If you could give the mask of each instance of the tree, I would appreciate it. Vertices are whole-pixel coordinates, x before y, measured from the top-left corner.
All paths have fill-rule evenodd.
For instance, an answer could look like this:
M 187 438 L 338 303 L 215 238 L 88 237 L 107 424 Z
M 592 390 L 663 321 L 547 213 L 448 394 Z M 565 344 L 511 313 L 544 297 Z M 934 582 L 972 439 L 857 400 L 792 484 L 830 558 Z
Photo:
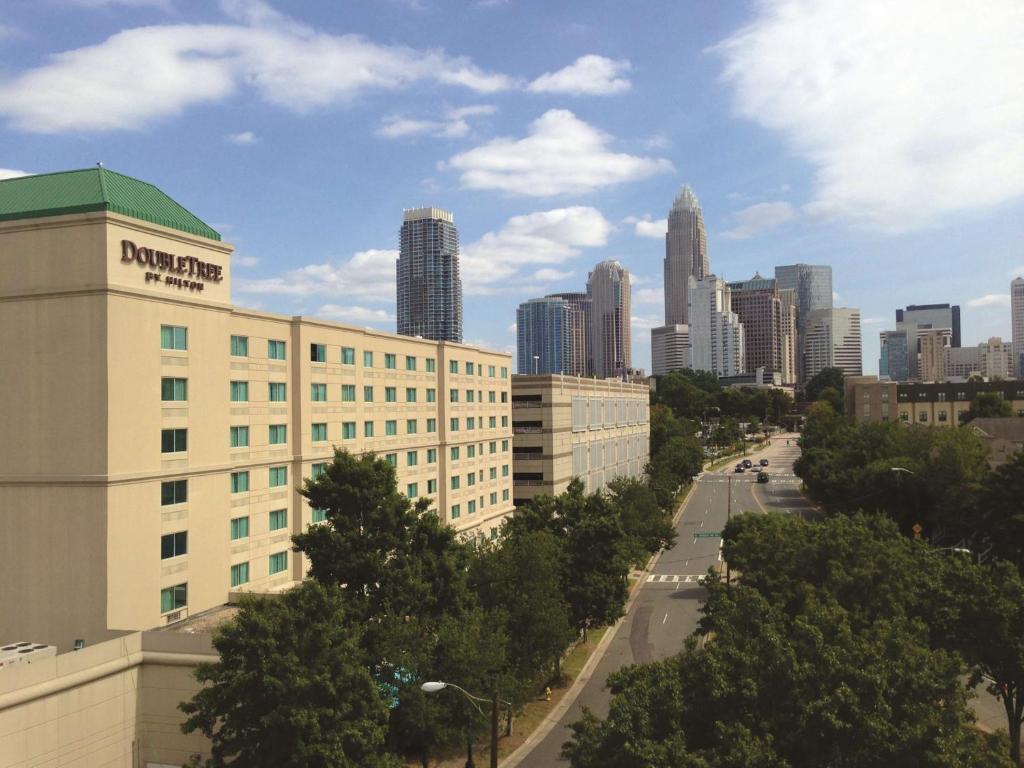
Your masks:
M 701 471 L 703 464 L 703 450 L 698 440 L 694 437 L 673 437 L 656 453 L 652 453 L 649 463 L 646 469 L 649 485 L 660 507 L 665 510 L 674 510 L 677 493 L 682 486 L 688 483 Z
M 1024 452 L 1018 450 L 1010 459 L 990 472 L 984 480 L 978 504 L 978 520 L 983 539 L 983 546 L 992 545 L 993 554 L 1015 564 L 1020 572 L 1024 574 Z
M 360 625 L 347 614 L 341 589 L 311 581 L 274 599 L 243 598 L 237 616 L 215 632 L 213 643 L 220 655 L 219 662 L 199 664 L 195 677 L 206 686 L 179 707 L 188 716 L 182 727 L 186 734 L 197 730 L 212 740 L 211 758 L 204 764 L 210 768 L 241 764 L 253 768 L 360 767 L 389 768 L 400 763 L 384 750 L 388 710 L 360 646 Z
M 673 547 L 677 536 L 670 511 L 660 505 L 656 494 L 646 482 L 636 478 L 617 478 L 606 486 L 609 501 L 619 519 L 626 537 L 625 554 L 633 566 L 641 568 L 654 553 Z
M 965 424 L 976 418 L 1007 417 L 1013 417 L 1013 410 L 1010 402 L 1006 400 L 998 392 L 980 392 L 972 399 L 970 408 L 966 411 L 960 413 L 960 422 Z
M 828 367 L 823 369 L 809 380 L 804 387 L 804 396 L 807 401 L 816 401 L 820 399 L 823 391 L 827 388 L 833 388 L 841 394 L 844 393 L 844 375 L 841 369 L 834 367 Z M 841 412 L 842 409 L 836 409 Z

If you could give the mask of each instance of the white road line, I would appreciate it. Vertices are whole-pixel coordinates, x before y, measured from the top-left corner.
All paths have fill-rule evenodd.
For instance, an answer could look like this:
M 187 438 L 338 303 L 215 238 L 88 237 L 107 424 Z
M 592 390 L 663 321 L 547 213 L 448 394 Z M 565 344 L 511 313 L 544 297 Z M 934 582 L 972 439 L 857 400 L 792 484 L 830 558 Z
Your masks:
M 664 616 L 662 624 L 664 625 L 666 622 L 668 617 L 668 613 L 666 612 Z
M 667 580 L 668 576 L 666 575 L 661 575 L 659 579 L 659 584 L 660 582 L 664 582 Z
M 679 580 L 679 576 L 677 575 L 673 575 L 672 580 L 674 582 L 678 582 Z
M 647 577 L 647 583 L 650 583 L 654 581 L 655 576 L 652 574 Z

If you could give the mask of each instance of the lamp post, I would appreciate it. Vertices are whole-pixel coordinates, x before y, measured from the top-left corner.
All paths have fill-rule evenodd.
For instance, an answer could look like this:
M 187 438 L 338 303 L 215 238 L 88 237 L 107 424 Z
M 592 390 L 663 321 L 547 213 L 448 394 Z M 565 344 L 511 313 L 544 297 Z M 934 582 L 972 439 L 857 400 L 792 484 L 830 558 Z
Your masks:
M 915 503 L 914 508 L 915 522 L 912 530 L 915 540 L 920 540 L 923 529 L 919 521 L 920 514 L 919 505 L 919 493 L 915 482 L 914 489 L 914 495 Z M 904 473 L 916 477 L 916 473 L 904 467 L 890 467 L 890 471 L 897 474 Z
M 499 704 L 503 704 L 509 707 L 509 715 L 506 735 L 511 735 L 512 720 L 511 715 L 511 702 L 500 699 L 496 688 L 491 699 L 475 696 L 463 688 L 453 683 L 440 681 L 428 681 L 421 684 L 421 690 L 426 693 L 432 693 L 437 692 L 447 687 L 453 688 L 463 693 L 474 705 L 481 714 L 485 716 L 483 711 L 476 702 L 491 703 L 491 745 L 490 764 L 491 768 L 497 768 L 498 762 L 498 736 Z M 473 768 L 471 745 L 466 768 Z
M 538 374 L 539 363 L 540 355 L 533 355 L 534 367 L 534 375 Z

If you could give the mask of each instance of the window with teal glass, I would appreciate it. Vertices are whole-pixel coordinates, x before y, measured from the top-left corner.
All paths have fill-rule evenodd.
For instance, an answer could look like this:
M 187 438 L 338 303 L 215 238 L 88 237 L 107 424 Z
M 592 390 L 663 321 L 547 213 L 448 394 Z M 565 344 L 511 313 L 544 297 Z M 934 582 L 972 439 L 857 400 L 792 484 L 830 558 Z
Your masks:
M 408 499 L 417 499 L 419 495 L 418 490 L 418 483 L 407 483 L 406 495 Z
M 509 465 L 505 464 L 507 465 L 502 465 L 502 477 L 507 477 L 509 474 Z
M 450 402 L 455 403 L 459 402 L 459 394 L 458 390 L 453 388 L 454 389 L 450 389 Z
M 237 472 L 232 472 L 230 476 L 231 493 L 247 492 L 249 489 L 249 471 L 239 471 Z
M 508 427 L 508 416 L 504 414 L 501 418 L 501 426 L 504 428 Z
M 471 389 L 466 389 L 466 403 L 470 403 L 474 402 L 474 391 Z
M 317 509 L 315 508 L 311 510 L 311 523 L 317 523 L 325 521 L 327 517 L 327 511 L 323 509 Z
M 471 459 L 475 457 L 476 451 L 476 446 L 473 444 L 467 446 L 467 458 Z
M 230 426 L 230 448 L 249 447 L 249 426 Z
M 312 480 L 316 480 L 323 475 L 326 471 L 326 463 L 315 463 L 311 465 L 311 476 Z
M 398 464 L 398 458 L 396 453 L 390 453 L 385 455 L 385 460 L 393 467 L 397 468 Z
M 279 487 L 287 484 L 287 466 L 282 466 L 278 467 L 273 467 L 269 469 L 269 487 Z
M 280 382 L 272 382 L 268 384 L 268 398 L 270 402 L 286 402 L 286 383 Z
M 488 427 L 492 429 L 497 427 L 496 426 L 496 417 L 494 416 L 490 416 L 488 420 Z
M 283 425 L 269 425 L 269 439 L 268 441 L 270 445 L 276 445 L 285 444 L 287 441 L 287 426 L 282 424 Z
M 460 457 L 460 449 L 457 445 L 450 448 L 450 460 L 458 460 Z
M 426 433 L 436 433 L 436 418 L 428 418 L 426 421 Z
M 426 388 L 426 402 L 431 403 L 436 402 L 436 389 L 432 388 Z
M 311 362 L 326 362 L 326 344 L 311 343 L 310 348 L 310 358 Z
M 468 375 L 473 375 L 474 371 L 474 364 L 471 362 L 465 362 L 465 373 Z
M 369 385 L 364 385 L 364 402 L 373 402 L 374 398 L 374 392 L 373 387 Z
M 249 381 L 230 381 L 230 400 L 233 402 L 247 402 L 249 399 Z
M 185 452 L 187 449 L 187 429 L 161 429 L 161 453 L 168 453 Z
M 271 510 L 269 516 L 269 530 L 272 531 L 283 529 L 287 526 L 287 509 Z
M 417 434 L 417 419 L 407 419 L 406 424 L 406 434 Z
M 390 353 L 385 353 L 385 369 L 396 369 L 397 365 L 397 355 Z
M 508 446 L 509 442 L 506 438 L 501 441 L 502 445 L 502 452 L 507 452 L 508 450 Z
M 427 493 L 432 493 L 430 494 L 436 493 L 437 489 L 437 483 L 436 479 L 428 479 L 427 484 Z
M 188 480 L 174 480 L 161 482 L 161 506 L 183 503 L 187 502 Z
M 342 438 L 346 440 L 355 439 L 356 435 L 356 422 L 343 422 L 342 427 Z
M 187 401 L 187 379 L 183 378 L 177 378 L 163 377 L 161 380 L 161 397 L 162 401 Z
M 467 503 L 467 514 L 470 515 L 475 514 L 476 510 L 476 500 L 469 500 Z
M 341 347 L 341 363 L 347 365 L 355 365 L 355 349 L 350 347 Z
M 426 460 L 428 464 L 436 463 L 437 449 L 431 448 L 427 450 L 427 455 Z
M 489 365 L 488 368 L 488 375 L 491 379 L 495 377 L 495 370 L 496 370 L 494 365 Z
M 502 367 L 501 370 L 501 378 L 503 379 L 507 379 L 508 377 L 508 368 L 506 367 Z
M 286 342 L 282 340 L 268 340 L 268 350 L 267 355 L 268 359 L 281 360 L 286 360 Z
M 454 474 L 450 479 L 450 484 L 451 490 L 456 490 L 460 488 L 460 477 Z
M 497 478 L 497 468 L 492 466 L 489 470 L 489 479 L 493 480 Z
M 236 587 L 246 583 L 249 581 L 249 563 L 247 562 L 236 564 L 231 566 L 230 571 L 230 575 L 231 587 Z
M 497 445 L 496 441 L 490 441 L 488 445 L 490 455 L 496 453 L 496 449 Z
M 364 437 L 374 437 L 374 421 L 364 421 Z
M 160 612 L 163 614 L 184 608 L 187 604 L 187 582 L 160 590 Z
M 476 483 L 476 478 L 475 473 L 471 472 L 467 474 L 467 486 L 474 486 Z
M 327 423 L 312 423 L 311 438 L 313 442 L 319 442 L 328 440 Z
M 415 403 L 417 400 L 417 392 L 416 388 L 406 388 L 406 402 L 411 403 Z
M 496 399 L 496 395 L 495 391 L 492 390 L 488 392 L 488 402 L 491 403 L 495 403 Z
M 433 358 L 426 358 L 425 365 L 427 372 L 436 372 L 436 360 Z
M 475 417 L 467 417 L 466 422 L 466 426 L 467 430 L 475 430 Z
M 459 425 L 458 418 L 454 417 L 450 419 L 450 431 L 453 432 L 458 431 Z
M 408 371 L 417 371 L 417 362 L 416 357 L 407 355 L 405 358 L 405 369 Z
M 249 516 L 243 516 L 231 519 L 230 524 L 230 537 L 232 541 L 249 537 Z
M 248 357 L 248 337 L 244 336 L 232 335 L 230 343 L 230 352 L 231 356 L 244 357 Z
M 269 574 L 272 575 L 285 571 L 287 567 L 287 551 L 282 551 L 269 556 Z
M 385 402 L 397 402 L 397 387 L 385 387 Z
M 493 506 L 497 503 L 497 493 L 492 491 L 489 495 L 489 504 Z
M 343 402 L 355 402 L 355 384 L 343 384 L 341 387 L 341 398 Z
M 373 351 L 363 351 L 363 366 L 367 368 L 373 368 Z
M 311 400 L 315 402 L 327 402 L 327 383 L 311 383 Z
M 418 465 L 418 451 L 413 450 L 407 452 L 407 457 L 406 466 L 412 467 Z
M 161 348 L 166 350 L 187 351 L 187 328 L 182 326 L 160 325 Z
M 397 420 L 386 420 L 385 423 L 385 432 L 386 436 L 392 436 L 397 435 Z
M 457 504 L 451 506 L 450 519 L 454 520 L 459 518 L 461 513 L 460 512 L 460 506 Z
M 455 360 L 450 360 L 449 363 L 449 372 L 452 374 L 458 374 L 458 362 Z

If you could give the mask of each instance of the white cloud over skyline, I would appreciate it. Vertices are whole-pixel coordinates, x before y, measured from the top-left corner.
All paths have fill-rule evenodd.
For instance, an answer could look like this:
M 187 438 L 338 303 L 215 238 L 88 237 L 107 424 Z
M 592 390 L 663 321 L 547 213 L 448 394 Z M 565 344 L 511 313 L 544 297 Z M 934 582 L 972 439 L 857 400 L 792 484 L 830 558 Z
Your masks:
M 473 105 L 471 106 L 447 110 L 442 120 L 415 119 L 397 115 L 385 116 L 376 132 L 378 136 L 393 139 L 424 135 L 440 138 L 459 138 L 468 134 L 472 128 L 467 118 L 493 115 L 498 109 L 491 105 Z
M 395 262 L 398 257 L 398 250 L 371 249 L 359 252 L 346 261 L 334 264 L 326 263 L 309 265 L 288 271 L 282 276 L 252 279 L 234 279 L 233 290 L 243 294 L 271 294 L 291 296 L 320 295 L 343 295 L 371 301 L 384 301 L 393 303 L 395 299 Z
M 783 201 L 773 201 L 760 203 L 749 206 L 737 212 L 730 217 L 735 226 L 721 233 L 723 237 L 730 239 L 748 239 L 754 236 L 771 230 L 796 218 L 796 212 L 790 203 Z
M 258 143 L 259 139 L 253 131 L 244 131 L 237 133 L 229 134 L 224 138 L 231 143 L 242 146 Z
M 998 293 L 988 294 L 968 300 L 966 305 L 970 308 L 977 308 L 997 306 L 1001 306 L 1009 307 L 1011 302 L 1009 292 L 1005 293 Z
M 619 94 L 629 90 L 632 86 L 630 80 L 623 76 L 632 68 L 629 60 L 615 60 L 597 55 L 591 54 L 580 57 L 572 64 L 560 70 L 543 74 L 529 84 L 526 89 L 535 93 L 548 93 L 574 95 L 592 95 L 603 96 Z

